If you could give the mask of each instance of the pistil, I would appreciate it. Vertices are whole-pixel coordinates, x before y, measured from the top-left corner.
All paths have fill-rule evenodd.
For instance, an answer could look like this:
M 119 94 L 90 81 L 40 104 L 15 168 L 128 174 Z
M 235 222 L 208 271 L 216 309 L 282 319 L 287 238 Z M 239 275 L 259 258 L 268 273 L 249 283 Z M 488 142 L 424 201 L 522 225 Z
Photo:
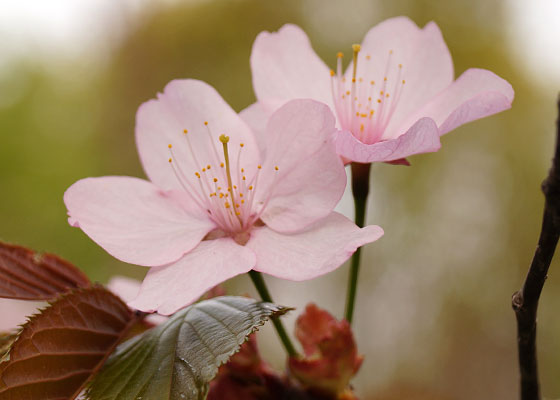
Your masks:
M 230 163 L 228 149 L 229 136 L 223 134 L 218 138 L 222 142 L 226 172 L 228 184 L 228 191 L 231 195 L 231 199 L 233 211 L 237 217 L 242 227 L 243 226 L 243 222 L 240 216 L 242 214 L 238 210 L 237 204 L 234 193 L 234 186 L 232 182 L 231 173 Z M 226 202 L 226 208 L 230 208 L 228 206 L 229 203 Z

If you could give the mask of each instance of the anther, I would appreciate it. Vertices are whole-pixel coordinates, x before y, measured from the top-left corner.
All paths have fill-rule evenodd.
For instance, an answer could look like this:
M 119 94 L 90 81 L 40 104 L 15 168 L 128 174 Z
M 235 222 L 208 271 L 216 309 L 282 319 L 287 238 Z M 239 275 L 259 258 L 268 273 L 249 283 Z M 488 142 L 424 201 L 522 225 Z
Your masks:
M 168 162 L 169 160 L 169 163 L 172 163 L 172 158 L 169 158 Z
M 213 178 L 213 180 L 215 183 L 219 180 L 217 178 Z
M 244 143 L 240 143 L 240 147 L 244 147 Z
M 172 144 L 168 144 L 168 148 L 171 149 L 172 148 Z
M 186 130 L 185 128 L 183 131 L 184 134 L 187 134 L 188 132 L 187 128 Z
M 208 124 L 208 122 L 206 121 L 204 121 L 204 125 L 207 126 Z
M 334 69 L 333 71 L 331 68 L 330 73 L 331 77 L 335 75 Z
M 343 53 L 342 52 L 338 52 L 337 54 L 337 58 L 342 58 L 343 57 Z
M 278 171 L 279 169 L 279 167 L 277 166 L 275 166 L 275 170 Z

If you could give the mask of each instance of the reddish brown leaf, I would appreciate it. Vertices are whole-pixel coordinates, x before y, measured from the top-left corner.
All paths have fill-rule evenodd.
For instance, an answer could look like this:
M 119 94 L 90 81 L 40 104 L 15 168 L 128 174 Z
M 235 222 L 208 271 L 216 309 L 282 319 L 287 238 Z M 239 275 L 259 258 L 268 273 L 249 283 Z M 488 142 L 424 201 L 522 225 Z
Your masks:
M 302 344 L 306 358 L 290 357 L 288 365 L 293 377 L 297 379 L 303 386 L 318 393 L 332 394 L 345 399 L 352 399 L 353 394 L 348 389 L 349 382 L 359 369 L 362 363 L 363 359 L 358 353 L 356 345 L 350 325 L 346 320 L 338 321 L 330 314 L 311 303 L 306 308 L 303 314 L 299 316 L 296 325 L 296 336 Z
M 83 272 L 70 263 L 52 254 L 40 254 L 23 247 L 0 242 L 0 297 L 27 300 L 48 300 L 56 298 L 60 294 L 65 293 L 75 288 L 90 286 L 90 281 Z
M 107 290 L 99 286 L 76 290 L 58 299 L 40 313 L 31 317 L 12 347 L 8 361 L 0 364 L 0 400 L 14 400 L 31 399 L 58 400 L 75 398 L 93 373 L 98 369 L 135 322 L 134 313 L 117 297 Z

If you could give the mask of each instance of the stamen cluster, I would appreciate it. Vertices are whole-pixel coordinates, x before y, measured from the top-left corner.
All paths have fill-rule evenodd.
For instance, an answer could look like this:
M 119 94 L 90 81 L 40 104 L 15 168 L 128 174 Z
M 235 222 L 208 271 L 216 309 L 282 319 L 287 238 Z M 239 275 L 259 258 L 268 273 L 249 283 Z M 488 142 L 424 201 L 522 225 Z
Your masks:
M 355 44 L 353 48 L 353 58 L 352 77 L 349 83 L 342 73 L 342 65 L 343 53 L 339 52 L 337 56 L 337 71 L 330 70 L 333 101 L 342 130 L 348 130 L 362 142 L 368 144 L 372 144 L 384 139 L 383 134 L 396 108 L 403 91 L 406 82 L 403 78 L 403 65 L 395 62 L 392 49 L 389 53 L 383 76 L 376 82 L 375 78 L 369 79 L 358 76 L 358 61 L 361 60 L 360 65 L 365 64 L 364 70 L 366 74 L 372 70 L 367 66 L 371 58 L 371 54 L 361 55 L 361 45 Z
M 257 187 L 263 165 L 258 164 L 254 176 L 248 178 L 245 170 L 242 166 L 242 156 L 245 144 L 240 142 L 235 163 L 231 161 L 228 147 L 229 137 L 224 134 L 219 136 L 219 140 L 222 145 L 222 157 L 218 150 L 207 122 L 205 124 L 211 150 L 208 154 L 213 155 L 205 164 L 199 161 L 191 143 L 188 130 L 184 128 L 183 133 L 189 154 L 197 167 L 197 171 L 185 171 L 180 162 L 174 155 L 172 143 L 168 145 L 170 155 L 169 162 L 177 179 L 184 190 L 191 194 L 192 198 L 201 208 L 206 210 L 214 222 L 226 233 L 235 234 L 249 230 L 259 218 L 270 198 L 270 190 L 267 194 L 259 193 L 262 198 L 257 199 Z M 196 177 L 196 183 L 187 177 L 189 173 Z M 279 171 L 279 166 L 274 166 L 275 172 Z

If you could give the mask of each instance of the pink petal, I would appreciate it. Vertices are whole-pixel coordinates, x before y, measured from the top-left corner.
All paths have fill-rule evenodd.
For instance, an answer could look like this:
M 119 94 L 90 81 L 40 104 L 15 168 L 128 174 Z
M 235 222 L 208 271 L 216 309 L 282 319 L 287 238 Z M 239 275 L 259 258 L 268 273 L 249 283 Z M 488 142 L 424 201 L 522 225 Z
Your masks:
M 251 249 L 238 245 L 230 238 L 204 241 L 197 247 L 175 263 L 166 266 L 151 268 L 144 280 L 137 298 L 128 305 L 142 311 L 151 312 L 155 311 L 164 315 L 169 315 L 195 301 L 210 288 L 239 274 L 246 273 L 254 267 L 256 260 L 255 254 Z
M 398 160 L 415 154 L 438 151 L 441 146 L 439 136 L 438 129 L 434 121 L 429 118 L 422 118 L 415 123 L 407 132 L 397 138 L 375 143 L 370 145 L 362 143 L 349 132 L 345 131 L 341 132 L 336 141 L 337 151 L 340 155 L 358 163 L 384 162 Z
M 124 302 L 128 302 L 132 300 L 137 296 L 141 286 L 141 282 L 135 279 L 122 276 L 113 276 L 107 284 L 107 288 L 116 295 L 120 297 Z
M 36 302 L 7 299 L 2 298 L 0 301 L 0 310 L 2 310 L 0 321 L 0 333 L 11 332 L 19 329 L 19 325 L 23 325 L 31 315 L 36 314 L 40 308 L 44 308 L 47 304 L 43 302 Z
M 371 63 L 368 68 L 372 67 L 378 72 L 383 73 L 385 68 L 388 54 L 392 49 L 396 56 L 408 58 L 416 49 L 417 41 L 421 34 L 421 29 L 411 20 L 407 17 L 401 16 L 387 19 L 370 29 L 365 36 L 362 42 L 362 55 L 371 55 Z
M 130 278 L 122 276 L 116 276 L 111 278 L 107 285 L 107 288 L 116 295 L 120 297 L 124 302 L 128 302 L 132 300 L 137 297 L 139 291 L 141 286 L 141 282 L 135 279 Z M 154 325 L 158 325 L 165 322 L 169 319 L 161 315 L 155 314 L 151 314 L 146 317 L 146 321 Z
M 286 24 L 277 32 L 272 33 L 264 31 L 259 34 L 254 42 L 250 61 L 252 72 L 254 90 L 258 100 L 273 99 L 285 101 L 298 98 L 310 98 L 332 105 L 329 69 L 315 53 L 305 32 L 295 25 Z
M 490 71 L 472 68 L 466 71 L 451 85 L 427 104 L 415 113 L 402 125 L 402 129 L 415 118 L 426 117 L 432 118 L 437 124 L 441 135 L 446 133 L 465 123 L 497 113 L 510 108 L 514 97 L 514 91 L 509 83 Z
M 214 224 L 207 216 L 205 212 L 193 207 L 192 201 L 176 193 L 164 192 L 149 182 L 140 179 L 128 177 L 102 177 L 84 179 L 77 182 L 64 193 L 64 201 L 71 219 L 91 238 L 113 256 L 125 262 L 148 266 L 162 265 L 176 260 L 196 246 L 208 232 L 214 228 Z
M 262 152 L 266 149 L 266 145 L 265 136 L 267 123 L 275 108 L 270 109 L 262 102 L 255 102 L 240 112 L 239 115 L 247 124 L 251 128 L 255 135 L 255 138 Z
M 312 279 L 336 269 L 352 255 L 359 246 L 378 240 L 383 234 L 383 230 L 377 226 L 368 226 L 361 229 L 348 219 L 338 213 L 333 212 L 329 216 L 315 224 L 304 232 L 290 235 L 276 232 L 267 227 L 257 228 L 251 233 L 251 238 L 246 246 L 254 250 L 257 256 L 257 263 L 256 270 L 281 278 L 297 281 Z
M 397 137 L 404 131 L 399 131 L 402 121 L 432 98 L 450 85 L 454 79 L 453 61 L 439 28 L 434 22 L 429 22 L 421 32 L 417 40 L 414 51 L 408 60 L 403 62 L 402 77 L 406 82 L 402 88 L 402 92 L 399 96 L 399 101 L 383 136 L 384 139 Z
M 165 189 L 181 188 L 169 162 L 170 154 L 168 145 L 172 143 L 175 163 L 184 173 L 184 178 L 199 187 L 194 174 L 208 164 L 213 165 L 215 169 L 217 162 L 215 154 L 223 159 L 223 151 L 219 136 L 224 133 L 230 137 L 229 147 L 233 153 L 231 159 L 233 170 L 238 170 L 237 155 L 240 143 L 244 143 L 242 162 L 248 177 L 252 176 L 260 159 L 259 151 L 251 130 L 211 86 L 203 82 L 195 80 L 176 80 L 169 83 L 158 97 L 141 105 L 137 113 L 136 122 L 136 137 L 139 154 L 146 173 L 152 182 Z M 191 152 L 184 132 L 185 128 L 193 151 Z M 208 127 L 203 123 L 208 121 Z
M 261 218 L 270 228 L 283 232 L 292 232 L 301 230 L 330 213 L 342 196 L 346 183 L 346 176 L 343 164 L 335 152 L 334 137 L 336 132 L 334 116 L 327 106 L 312 100 L 293 100 L 283 106 L 270 118 L 265 134 L 266 148 L 266 159 L 262 169 L 262 174 L 259 178 L 258 195 L 268 196 L 269 190 L 271 197 Z M 278 171 L 274 170 L 277 165 Z

